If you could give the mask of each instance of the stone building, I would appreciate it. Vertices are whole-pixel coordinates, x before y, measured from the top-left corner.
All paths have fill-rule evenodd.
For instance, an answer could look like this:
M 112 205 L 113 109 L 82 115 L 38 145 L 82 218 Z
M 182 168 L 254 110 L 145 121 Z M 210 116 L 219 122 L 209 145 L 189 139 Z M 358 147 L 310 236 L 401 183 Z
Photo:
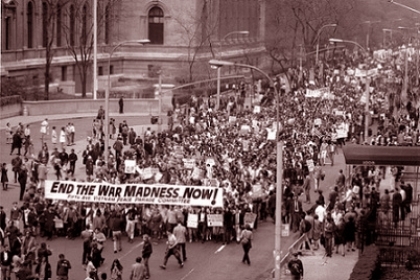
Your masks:
M 162 70 L 166 79 L 172 82 L 183 80 L 198 80 L 214 75 L 208 64 L 208 59 L 217 58 L 259 66 L 263 64 L 266 7 L 264 0 L 97 0 L 98 56 L 97 54 L 99 88 L 102 88 L 108 74 L 142 77 L 155 76 L 157 68 Z M 75 92 L 81 92 L 83 79 L 81 63 L 86 62 L 89 67 L 85 74 L 87 92 L 91 92 L 93 84 L 91 61 L 93 57 L 93 0 L 2 0 L 1 11 L 1 76 L 25 80 L 26 83 L 43 85 L 46 66 L 47 49 L 51 54 L 50 85 L 54 91 L 54 85 L 64 88 L 73 86 Z M 132 41 L 149 38 L 150 44 L 140 45 Z M 234 69 L 224 68 L 223 73 L 232 73 Z M 111 51 L 112 55 L 109 68 L 108 61 Z

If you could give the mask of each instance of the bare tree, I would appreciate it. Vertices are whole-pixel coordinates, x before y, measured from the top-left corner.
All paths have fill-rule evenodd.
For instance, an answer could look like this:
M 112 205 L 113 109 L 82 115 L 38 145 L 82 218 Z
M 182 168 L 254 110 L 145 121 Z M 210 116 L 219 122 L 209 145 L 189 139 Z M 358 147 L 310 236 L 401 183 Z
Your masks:
M 53 58 L 55 54 L 55 48 L 57 28 L 57 24 L 61 25 L 61 17 L 60 13 L 62 8 L 69 0 L 44 0 L 42 3 L 42 17 L 43 39 L 43 45 L 45 48 L 45 60 L 44 83 L 44 99 L 47 100 L 49 99 L 49 85 L 51 78 L 51 67 Z
M 187 45 L 187 52 L 186 61 L 188 65 L 188 72 L 186 82 L 193 82 L 195 77 L 194 73 L 195 69 L 199 72 L 207 71 L 206 76 L 209 77 L 207 63 L 206 61 L 206 66 L 201 67 L 198 65 L 198 56 L 203 51 L 209 51 L 213 53 L 212 37 L 214 34 L 217 26 L 215 23 L 216 21 L 210 18 L 207 1 L 206 0 L 201 8 L 201 12 L 197 15 L 192 11 L 186 10 L 184 9 L 180 16 L 174 19 L 176 23 L 180 26 L 183 31 L 181 37 L 182 43 Z
M 344 2 L 339 0 L 317 1 L 293 0 L 285 0 L 283 1 L 271 1 L 271 7 L 269 17 L 269 34 L 272 34 L 267 43 L 268 54 L 283 70 L 296 62 L 301 45 L 306 49 L 314 49 L 318 39 L 319 32 L 324 25 L 334 23 L 340 26 L 349 24 L 347 14 L 351 12 L 354 8 L 354 0 Z
M 87 87 L 87 83 L 92 65 L 92 57 L 94 44 L 93 35 L 94 30 L 92 8 L 83 0 L 68 0 L 65 11 L 66 19 L 63 23 L 63 31 L 67 46 L 67 48 L 74 59 L 80 76 L 82 91 L 82 97 L 86 97 Z M 105 26 L 106 29 L 105 40 L 108 44 L 112 24 L 118 17 L 114 16 L 114 8 L 121 0 L 110 0 L 108 1 L 98 1 L 97 18 L 97 23 L 98 37 L 100 37 Z

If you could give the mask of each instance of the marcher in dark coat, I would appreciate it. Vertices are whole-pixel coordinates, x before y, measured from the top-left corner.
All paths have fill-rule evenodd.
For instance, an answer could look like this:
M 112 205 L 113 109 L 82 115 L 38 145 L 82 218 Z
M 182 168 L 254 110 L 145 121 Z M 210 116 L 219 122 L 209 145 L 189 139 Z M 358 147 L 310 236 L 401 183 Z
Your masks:
M 26 167 L 25 165 L 22 165 L 20 171 L 19 170 L 19 175 L 18 179 L 20 186 L 20 201 L 24 200 L 23 199 L 24 194 L 26 189 L 26 185 L 28 176 L 27 172 Z
M 402 201 L 402 197 L 399 191 L 399 188 L 395 188 L 392 199 L 392 204 L 393 220 L 395 228 L 397 228 L 398 223 L 400 220 L 400 213 Z
M 1 181 L 3 188 L 3 190 L 7 190 L 8 188 L 8 181 L 9 183 L 7 172 L 8 171 L 7 168 L 7 164 L 5 163 L 3 163 L 1 167 Z
M 55 220 L 54 222 L 55 217 L 58 217 L 57 213 L 55 211 L 52 206 L 49 206 L 48 210 L 44 212 L 45 220 L 44 231 L 48 241 L 49 240 L 52 238 L 52 237 L 55 230 Z
M 13 135 L 12 142 L 12 143 L 10 155 L 12 155 L 15 149 L 19 150 L 17 155 L 21 155 L 22 140 L 21 135 L 17 132 Z
M 124 113 L 124 101 L 122 95 L 119 100 L 119 113 L 122 114 Z
M 39 280 L 47 280 L 51 278 L 52 274 L 51 266 L 46 257 L 44 255 L 41 259 L 41 260 L 37 265 L 35 269 L 35 272 L 38 277 Z
M 341 218 L 339 222 L 336 226 L 334 234 L 334 243 L 336 248 L 336 252 L 338 255 L 340 245 L 343 245 L 342 252 L 342 256 L 345 256 L 346 244 L 345 232 L 346 226 L 343 218 Z

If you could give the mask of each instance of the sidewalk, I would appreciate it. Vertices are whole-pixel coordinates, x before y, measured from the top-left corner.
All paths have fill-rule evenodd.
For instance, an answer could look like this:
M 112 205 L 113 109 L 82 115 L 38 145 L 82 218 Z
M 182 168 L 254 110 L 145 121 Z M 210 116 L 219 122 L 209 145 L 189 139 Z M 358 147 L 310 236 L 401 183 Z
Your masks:
M 26 116 L 17 116 L 8 118 L 0 119 L 0 130 L 6 129 L 6 124 L 9 123 L 13 127 L 17 126 L 20 123 L 28 124 L 35 123 L 40 123 L 46 118 L 49 120 L 73 119 L 82 118 L 94 118 L 98 115 L 95 113 L 74 113 L 76 114 L 68 115 L 64 114 L 48 115 Z M 132 117 L 138 116 L 141 117 L 146 117 L 151 115 L 147 113 L 128 113 L 123 116 Z M 110 113 L 110 117 L 122 116 L 121 114 L 115 113 Z
M 344 257 L 340 254 L 333 253 L 332 258 L 324 257 L 326 251 L 322 248 L 318 249 L 320 250 L 314 251 L 316 255 L 312 255 L 310 251 L 305 251 L 303 256 L 298 257 L 302 260 L 304 269 L 304 279 L 315 280 L 326 280 L 330 279 L 339 280 L 348 280 L 358 259 L 358 254 L 357 250 L 355 251 L 346 252 L 346 254 Z

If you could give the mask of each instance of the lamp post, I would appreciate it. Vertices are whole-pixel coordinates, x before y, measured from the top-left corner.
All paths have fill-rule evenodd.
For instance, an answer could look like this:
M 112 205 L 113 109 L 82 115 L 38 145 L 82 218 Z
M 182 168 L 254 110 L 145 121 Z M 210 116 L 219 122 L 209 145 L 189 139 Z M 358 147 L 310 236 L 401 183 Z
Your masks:
M 210 60 L 209 63 L 212 66 L 220 67 L 225 66 L 234 66 L 238 67 L 245 68 L 257 71 L 266 77 L 266 78 L 274 88 L 276 104 L 276 158 L 276 162 L 277 166 L 276 171 L 276 202 L 275 225 L 275 249 L 274 253 L 275 265 L 275 279 L 280 279 L 280 271 L 281 249 L 281 212 L 282 194 L 283 154 L 282 152 L 283 148 L 283 144 L 280 140 L 279 133 L 280 128 L 279 121 L 279 93 L 276 86 L 275 87 L 274 82 L 270 76 L 262 70 L 256 67 L 251 65 L 243 64 L 220 60 Z
M 388 2 L 399 6 L 409 10 L 418 14 L 420 14 L 420 11 L 411 7 L 408 6 L 401 3 L 396 2 L 393 0 L 388 0 Z
M 379 23 L 382 21 L 364 21 L 366 22 L 362 22 L 368 24 L 368 29 L 366 37 L 366 48 L 369 49 L 370 41 L 370 36 L 371 24 L 375 23 Z
M 392 41 L 392 39 L 393 29 L 388 29 L 384 28 L 383 31 L 383 44 L 385 48 L 386 46 L 386 34 L 389 33 L 390 35 L 391 43 Z
M 318 64 L 319 60 L 319 43 L 320 35 L 323 29 L 327 27 L 335 27 L 338 25 L 334 23 L 330 24 L 327 24 L 323 26 L 319 29 L 316 37 L 317 41 L 316 48 L 316 64 Z
M 220 105 L 221 81 L 221 67 L 214 66 L 217 67 L 217 95 L 216 106 L 216 110 L 219 110 Z M 239 31 L 233 31 L 226 34 L 221 40 L 222 41 L 223 41 L 227 38 L 232 35 L 249 35 L 249 31 L 245 30 L 241 30 Z
M 368 130 L 369 124 L 369 117 L 370 113 L 369 109 L 370 95 L 370 89 L 369 78 L 367 70 L 366 69 L 365 82 L 365 95 L 366 99 L 365 108 L 365 119 L 364 136 L 364 140 L 367 141 Z M 366 49 L 364 48 L 358 43 L 354 41 L 339 39 L 334 38 L 330 38 L 329 41 L 332 43 L 348 43 L 353 44 L 357 46 L 361 49 L 362 49 L 365 54 L 367 53 Z
M 149 39 L 140 39 L 142 40 L 137 40 L 125 41 L 121 42 L 113 47 L 109 54 L 107 68 L 108 66 L 107 88 L 105 94 L 105 145 L 104 152 L 105 160 L 108 161 L 109 153 L 109 100 L 111 85 L 111 75 L 110 71 L 111 61 L 112 56 L 116 49 L 123 45 L 128 44 L 138 44 L 143 45 L 151 42 L 150 41 Z
M 97 98 L 98 81 L 97 78 L 97 0 L 94 0 L 92 10 L 93 8 L 92 14 L 93 12 L 93 99 L 96 100 Z

